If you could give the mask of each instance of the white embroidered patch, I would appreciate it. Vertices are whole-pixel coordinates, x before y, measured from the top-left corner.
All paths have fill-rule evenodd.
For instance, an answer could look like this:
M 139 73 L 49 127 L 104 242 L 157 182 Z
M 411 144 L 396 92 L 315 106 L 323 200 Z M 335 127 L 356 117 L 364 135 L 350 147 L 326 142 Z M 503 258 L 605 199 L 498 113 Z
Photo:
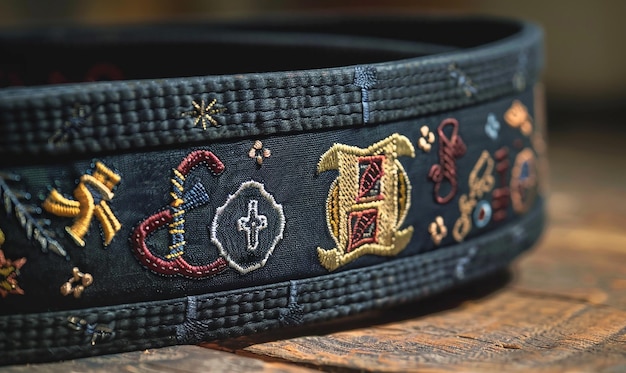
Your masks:
M 211 241 L 218 247 L 220 254 L 224 257 L 231 267 L 244 274 L 264 266 L 278 243 L 283 237 L 285 218 L 281 204 L 276 203 L 274 197 L 266 191 L 263 184 L 252 180 L 243 183 L 235 193 L 229 196 L 225 204 L 217 209 L 210 229 Z

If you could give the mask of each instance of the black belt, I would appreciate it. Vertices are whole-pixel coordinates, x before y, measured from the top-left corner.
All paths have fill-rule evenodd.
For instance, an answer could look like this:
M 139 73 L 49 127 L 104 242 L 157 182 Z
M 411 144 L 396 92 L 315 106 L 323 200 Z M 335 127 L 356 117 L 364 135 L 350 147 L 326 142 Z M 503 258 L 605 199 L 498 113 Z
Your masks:
M 500 269 L 535 242 L 542 231 L 545 166 L 541 96 L 534 93 L 542 61 L 541 31 L 532 24 L 507 20 L 357 16 L 102 28 L 4 30 L 0 38 L 0 116 L 0 230 L 0 364 L 39 362 L 211 340 L 325 320 L 422 298 Z

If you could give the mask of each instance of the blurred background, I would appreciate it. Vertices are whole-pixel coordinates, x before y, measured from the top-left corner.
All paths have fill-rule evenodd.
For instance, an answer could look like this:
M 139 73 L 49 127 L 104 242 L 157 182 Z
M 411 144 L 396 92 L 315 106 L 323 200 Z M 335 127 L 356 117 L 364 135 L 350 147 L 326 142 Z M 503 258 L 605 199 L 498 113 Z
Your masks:
M 512 1 L 490 0 L 239 0 L 56 0 L 0 0 L 0 27 L 68 23 L 107 24 L 168 20 L 231 18 L 257 15 L 344 11 L 365 12 L 375 11 L 432 12 L 483 14 L 527 19 L 540 24 L 546 32 L 546 69 L 544 75 L 548 106 L 548 121 L 551 132 L 589 126 L 590 122 L 596 123 L 595 128 L 606 127 L 618 134 L 619 141 L 623 141 L 626 128 L 623 124 L 626 96 L 626 49 L 624 45 L 626 26 L 623 17 L 626 13 L 626 0 L 518 0 Z

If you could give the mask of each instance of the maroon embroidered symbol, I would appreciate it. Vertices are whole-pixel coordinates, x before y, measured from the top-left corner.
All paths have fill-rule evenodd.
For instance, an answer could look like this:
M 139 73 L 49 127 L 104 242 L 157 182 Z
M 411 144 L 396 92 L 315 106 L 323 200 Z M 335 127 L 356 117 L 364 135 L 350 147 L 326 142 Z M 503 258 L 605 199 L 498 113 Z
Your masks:
M 349 236 L 349 244 L 346 251 L 349 252 L 367 243 L 377 243 L 377 231 L 378 209 L 368 209 L 366 210 L 351 212 L 349 216 L 350 227 Z
M 428 176 L 435 182 L 434 193 L 435 199 L 438 203 L 443 204 L 448 202 L 455 196 L 457 189 L 456 159 L 462 156 L 466 153 L 466 146 L 462 140 L 458 133 L 459 124 L 457 119 L 449 118 L 442 121 L 437 130 L 439 135 L 439 153 L 440 163 L 432 166 Z M 440 195 L 441 186 L 446 180 L 450 187 L 448 193 L 444 196 Z M 444 131 L 445 127 L 453 127 L 449 138 Z
M 216 274 L 227 268 L 227 262 L 221 257 L 208 264 L 202 265 L 192 265 L 183 258 L 186 243 L 185 238 L 185 212 L 208 203 L 209 197 L 203 185 L 199 182 L 195 183 L 189 190 L 185 190 L 184 185 L 186 177 L 197 165 L 204 164 L 213 173 L 217 175 L 224 171 L 224 164 L 211 152 L 204 150 L 196 150 L 183 159 L 176 169 L 173 169 L 172 188 L 171 196 L 173 200 L 168 207 L 154 214 L 143 221 L 136 227 L 132 236 L 133 251 L 140 262 L 145 266 L 156 273 L 164 275 L 179 275 L 195 279 L 208 277 Z M 146 240 L 152 233 L 166 226 L 167 224 L 171 239 L 170 252 L 163 258 L 154 254 L 147 245 Z
M 375 156 L 361 157 L 358 164 L 359 170 L 359 189 L 356 202 L 359 203 L 375 200 L 382 200 L 384 197 L 381 192 L 381 179 L 384 174 L 383 163 L 386 156 L 382 155 Z
M 499 176 L 499 181 L 500 187 L 493 190 L 492 195 L 492 219 L 497 222 L 505 219 L 507 214 L 507 209 L 509 205 L 510 191 L 507 181 L 507 174 L 510 167 L 510 163 L 508 159 L 509 151 L 507 147 L 503 147 L 494 153 L 494 157 L 496 161 L 496 171 Z

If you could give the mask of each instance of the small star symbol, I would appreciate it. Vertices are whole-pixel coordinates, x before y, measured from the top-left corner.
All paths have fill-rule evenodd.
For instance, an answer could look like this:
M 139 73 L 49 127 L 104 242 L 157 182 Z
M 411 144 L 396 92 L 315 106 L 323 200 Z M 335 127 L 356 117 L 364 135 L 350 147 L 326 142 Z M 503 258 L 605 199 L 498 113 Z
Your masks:
M 216 108 L 212 107 L 216 104 L 216 99 L 214 99 L 207 105 L 204 100 L 200 100 L 200 104 L 194 101 L 192 103 L 195 109 L 192 111 L 183 113 L 184 116 L 191 116 L 195 117 L 194 127 L 201 123 L 204 131 L 207 127 L 207 122 L 214 126 L 220 126 L 217 122 L 212 116 L 226 111 L 226 108 Z
M 71 115 L 62 128 L 56 131 L 47 141 L 51 144 L 56 144 L 65 142 L 69 137 L 75 135 L 77 132 L 79 130 L 87 124 L 87 122 L 91 115 L 86 113 L 85 107 L 76 104 L 73 109 Z

